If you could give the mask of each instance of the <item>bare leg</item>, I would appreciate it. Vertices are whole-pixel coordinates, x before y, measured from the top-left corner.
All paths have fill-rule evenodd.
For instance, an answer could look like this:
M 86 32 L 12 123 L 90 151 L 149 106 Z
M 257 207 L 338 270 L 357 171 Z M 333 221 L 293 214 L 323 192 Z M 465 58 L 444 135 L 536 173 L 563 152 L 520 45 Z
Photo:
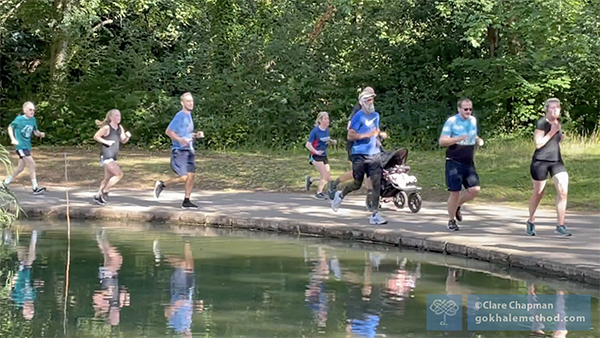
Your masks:
M 460 199 L 460 191 L 451 191 L 447 202 L 447 209 L 450 221 L 455 219 L 456 211 L 459 205 Z
M 194 184 L 194 179 L 195 173 L 187 173 L 186 179 L 185 192 L 185 198 L 190 198 L 191 194 Z
M 545 184 L 546 186 L 546 181 L 539 181 L 533 180 L 533 193 L 530 200 L 529 205 L 529 220 L 531 223 L 535 223 L 535 214 L 541 200 L 544 194 Z
M 315 161 L 313 164 L 314 166 L 320 174 L 320 181 L 317 193 L 322 193 L 324 187 L 330 179 L 329 169 L 329 165 L 328 164 L 326 165 L 322 162 Z
M 569 177 L 567 172 L 561 172 L 551 177 L 554 183 L 557 191 L 556 208 L 558 225 L 564 225 L 566 212 L 567 200 Z
M 32 157 L 31 156 L 27 156 L 23 158 L 23 160 L 29 171 L 31 180 L 34 181 L 37 179 L 36 174 L 36 164 Z
M 116 162 L 110 162 L 105 164 L 105 171 L 106 169 L 110 173 L 112 177 L 110 177 L 108 181 L 105 185 L 103 190 L 106 194 L 107 193 L 109 192 L 111 187 L 112 187 L 122 179 L 123 175 L 123 174 L 120 168 Z
M 465 203 L 469 201 L 474 199 L 478 194 L 480 190 L 480 186 L 474 186 L 476 187 L 471 187 L 461 192 L 458 206 L 461 206 Z

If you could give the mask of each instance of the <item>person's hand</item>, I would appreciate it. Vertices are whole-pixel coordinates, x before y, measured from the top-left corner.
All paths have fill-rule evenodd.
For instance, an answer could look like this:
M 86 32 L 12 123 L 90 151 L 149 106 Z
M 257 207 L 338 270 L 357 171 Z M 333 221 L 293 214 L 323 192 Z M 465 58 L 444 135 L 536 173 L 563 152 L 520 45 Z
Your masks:
M 478 137 L 476 143 L 477 141 L 477 145 L 481 147 L 482 146 L 484 145 L 484 140 Z
M 195 134 L 193 135 L 197 138 L 203 138 L 205 137 L 203 131 L 199 131 Z
M 561 131 L 560 141 L 564 141 L 566 137 L 565 133 Z
M 20 143 L 15 139 L 13 139 L 12 141 L 11 139 L 11 144 L 16 146 L 17 145 Z
M 388 135 L 387 134 L 386 132 L 380 132 L 379 135 L 382 139 L 386 139 Z
M 40 138 L 44 138 L 45 137 L 45 133 L 43 132 L 39 132 L 38 137 Z
M 109 146 L 108 147 L 112 146 L 115 142 L 114 140 L 105 140 L 105 145 Z
M 315 154 L 320 156 L 324 153 L 322 152 L 324 151 L 318 150 L 315 152 Z
M 131 134 L 128 130 L 126 133 L 125 131 L 125 134 L 127 138 L 131 138 L 132 135 Z
M 184 138 L 180 138 L 178 141 L 181 145 L 185 147 L 189 146 L 189 142 L 188 140 Z
M 374 128 L 368 135 L 369 135 L 368 137 L 378 136 L 380 134 L 380 130 L 378 128 Z
M 559 122 L 557 121 L 551 123 L 551 128 L 550 133 L 554 134 L 555 133 L 561 130 L 561 127 Z

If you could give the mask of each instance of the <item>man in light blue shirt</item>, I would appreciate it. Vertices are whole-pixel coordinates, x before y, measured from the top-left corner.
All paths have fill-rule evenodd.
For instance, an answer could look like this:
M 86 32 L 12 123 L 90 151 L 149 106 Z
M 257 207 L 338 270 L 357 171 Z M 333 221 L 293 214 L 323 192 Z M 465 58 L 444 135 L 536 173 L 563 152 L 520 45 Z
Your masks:
M 375 225 L 384 224 L 388 222 L 379 214 L 379 204 L 381 184 L 382 167 L 380 154 L 381 150 L 379 143 L 378 136 L 385 138 L 387 135 L 379 130 L 380 126 L 379 120 L 381 116 L 375 111 L 374 104 L 374 93 L 363 91 L 359 97 L 359 102 L 362 108 L 352 118 L 348 132 L 348 140 L 353 141 L 352 152 L 351 158 L 353 163 L 352 168 L 354 181 L 346 186 L 343 191 L 336 191 L 335 197 L 332 201 L 332 209 L 336 212 L 339 208 L 344 197 L 349 193 L 359 189 L 362 185 L 365 173 L 371 179 L 373 191 L 371 197 L 371 209 L 370 224 Z
M 447 120 L 443 127 L 439 140 L 440 146 L 447 147 L 446 156 L 446 182 L 450 195 L 448 199 L 447 208 L 449 216 L 448 227 L 449 231 L 458 231 L 459 228 L 456 222 L 462 222 L 461 206 L 465 203 L 475 198 L 480 191 L 479 178 L 474 163 L 475 145 L 483 146 L 484 142 L 483 139 L 479 138 L 476 118 L 472 115 L 473 107 L 472 100 L 465 98 L 458 101 L 457 105 L 458 113 Z M 461 195 L 463 185 L 465 189 Z
M 155 185 L 154 196 L 158 199 L 164 188 L 178 182 L 185 181 L 185 196 L 182 205 L 182 209 L 196 209 L 199 207 L 190 201 L 190 198 L 194 183 L 195 169 L 195 154 L 193 142 L 196 138 L 203 138 L 204 134 L 202 131 L 194 132 L 194 125 L 191 113 L 194 107 L 193 97 L 191 93 L 187 92 L 180 97 L 180 101 L 182 108 L 175 116 L 167 128 L 165 134 L 171 138 L 172 142 L 171 168 L 179 177 L 166 183 L 162 181 L 157 181 Z

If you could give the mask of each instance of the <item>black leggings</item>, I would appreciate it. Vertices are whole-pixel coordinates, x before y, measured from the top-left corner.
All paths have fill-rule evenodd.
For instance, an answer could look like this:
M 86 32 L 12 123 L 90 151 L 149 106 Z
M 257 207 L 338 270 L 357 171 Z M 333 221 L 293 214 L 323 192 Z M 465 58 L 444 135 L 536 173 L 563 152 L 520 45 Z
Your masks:
M 352 155 L 353 182 L 347 185 L 342 192 L 342 197 L 346 196 L 349 193 L 357 190 L 361 188 L 365 174 L 372 180 L 373 190 L 371 197 L 373 214 L 379 210 L 379 204 L 381 184 L 382 172 L 381 157 L 379 153 L 374 155 Z

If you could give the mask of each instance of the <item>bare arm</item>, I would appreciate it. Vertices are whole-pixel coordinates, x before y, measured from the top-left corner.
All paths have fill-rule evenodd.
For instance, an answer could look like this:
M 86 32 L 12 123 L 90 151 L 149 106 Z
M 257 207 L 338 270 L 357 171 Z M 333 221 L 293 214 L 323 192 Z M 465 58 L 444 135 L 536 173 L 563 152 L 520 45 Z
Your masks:
M 458 137 L 451 137 L 446 135 L 442 135 L 439 140 L 439 145 L 443 147 L 446 147 L 451 146 L 461 141 L 466 139 L 469 136 L 465 135 Z
M 94 135 L 94 140 L 98 142 L 107 146 L 111 146 L 112 145 L 114 141 L 105 140 L 104 137 L 108 135 L 109 129 L 108 125 L 101 127 Z
M 125 144 L 126 143 L 129 141 L 130 136 L 126 134 L 123 127 L 121 125 L 120 127 L 121 131 L 120 136 L 121 143 Z
M 320 155 L 322 152 L 315 149 L 311 143 L 312 142 L 306 142 L 305 146 L 311 153 L 315 154 Z
M 12 127 L 10 125 L 8 128 L 8 133 L 11 140 L 11 144 L 16 145 L 18 144 L 18 142 L 14 136 L 14 131 Z
M 534 133 L 534 139 L 536 147 L 536 149 L 538 149 L 546 145 L 554 135 L 557 131 L 558 130 L 554 131 L 552 129 L 549 133 L 544 136 L 544 131 L 539 129 L 536 129 Z
M 184 139 L 179 137 L 175 132 L 167 128 L 165 132 L 165 134 L 171 138 L 173 140 L 178 142 L 184 146 L 186 146 L 190 143 L 188 141 Z
M 375 128 L 372 132 L 364 134 L 359 134 L 356 130 L 352 129 L 348 129 L 348 134 L 347 136 L 348 140 L 353 141 L 369 138 L 373 136 L 375 136 L 379 134 L 379 129 Z

